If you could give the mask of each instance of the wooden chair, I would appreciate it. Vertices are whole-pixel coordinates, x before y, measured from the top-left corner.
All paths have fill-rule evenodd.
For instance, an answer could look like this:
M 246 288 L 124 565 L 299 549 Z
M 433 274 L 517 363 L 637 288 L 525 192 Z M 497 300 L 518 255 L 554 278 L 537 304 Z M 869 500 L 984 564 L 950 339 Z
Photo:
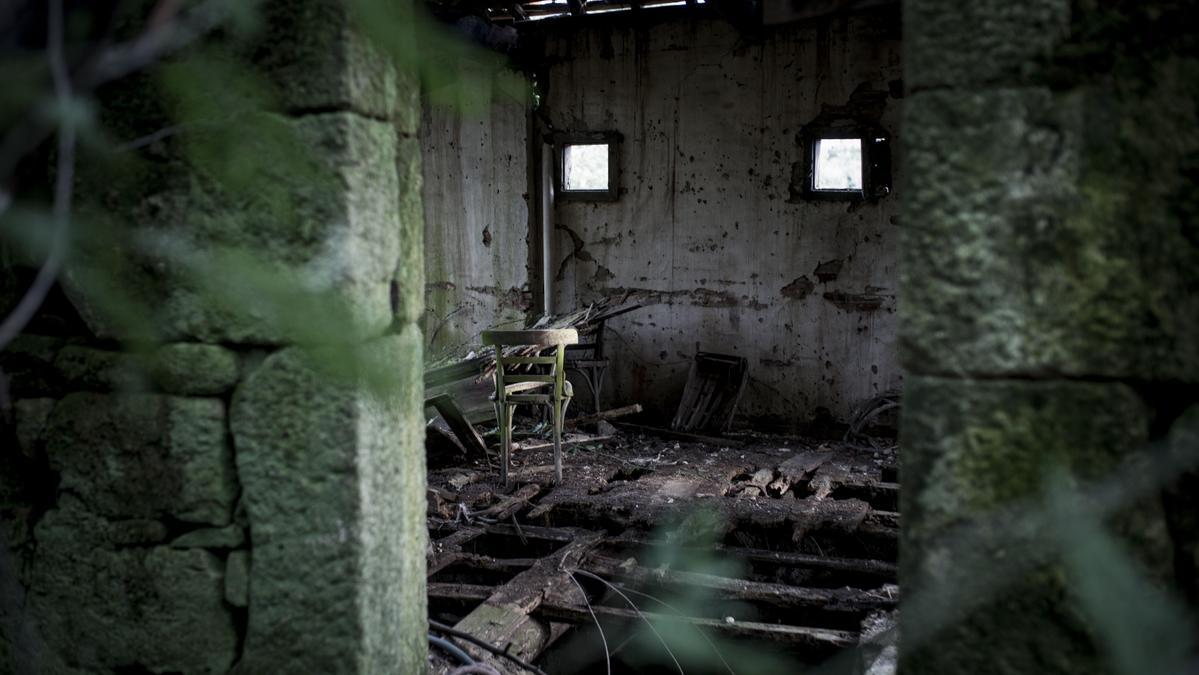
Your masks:
M 551 408 L 553 428 L 555 479 L 559 484 L 562 479 L 561 446 L 561 434 L 565 412 L 573 393 L 570 383 L 565 378 L 565 345 L 578 343 L 579 338 L 576 329 L 527 329 L 523 330 L 489 330 L 482 333 L 483 344 L 493 346 L 496 354 L 495 387 L 494 398 L 499 429 L 501 480 L 506 488 L 509 484 L 508 472 L 512 429 L 512 416 L 515 405 L 523 403 L 543 404 Z M 537 347 L 535 356 L 504 355 L 505 347 Z M 520 366 L 548 366 L 548 372 L 509 372 Z M 543 351 L 553 348 L 553 356 L 542 356 Z

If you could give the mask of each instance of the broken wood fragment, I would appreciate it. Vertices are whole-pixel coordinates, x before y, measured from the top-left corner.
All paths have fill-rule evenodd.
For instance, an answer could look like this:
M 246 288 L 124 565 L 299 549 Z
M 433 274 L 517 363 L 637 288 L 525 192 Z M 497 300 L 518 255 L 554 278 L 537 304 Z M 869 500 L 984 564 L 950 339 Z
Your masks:
M 510 517 L 528 504 L 530 500 L 540 493 L 541 489 L 538 484 L 531 483 L 523 486 L 514 493 L 505 497 L 498 503 L 486 509 L 471 513 L 471 517 L 479 517 L 501 521 Z
M 710 444 L 719 447 L 739 447 L 745 444 L 741 441 L 736 439 L 717 437 L 642 425 L 621 422 L 616 423 L 616 427 L 663 437 L 693 442 Z
M 593 611 L 602 619 L 616 619 L 639 622 L 643 617 L 654 622 L 680 622 L 717 631 L 730 636 L 773 641 L 813 648 L 825 648 L 831 651 L 856 644 L 858 635 L 854 632 L 745 621 L 730 622 L 725 619 L 683 616 L 602 606 L 592 606 Z M 545 618 L 579 624 L 590 624 L 593 618 L 585 607 L 566 607 L 550 604 L 540 606 L 536 613 Z
M 551 635 L 548 627 L 529 616 L 553 589 L 571 584 L 570 571 L 576 568 L 583 556 L 601 541 L 601 534 L 577 530 L 572 541 L 554 553 L 538 560 L 528 569 L 518 574 L 507 583 L 493 590 L 486 600 L 454 626 L 456 630 L 470 634 L 499 649 L 513 654 L 530 662 L 548 645 Z M 504 669 L 506 665 L 492 661 L 492 665 L 503 672 L 520 672 Z M 479 658 L 486 658 L 481 649 L 466 650 Z
M 457 404 L 452 394 L 447 392 L 435 395 L 425 400 L 425 404 L 436 409 L 455 435 L 468 451 L 472 452 L 475 456 L 482 457 L 490 464 L 490 454 L 479 434 L 466 418 L 464 414 Z
M 583 425 L 595 423 L 599 421 L 604 421 L 635 414 L 642 413 L 642 406 L 639 404 L 632 404 L 632 405 L 611 409 L 597 413 L 566 420 L 563 428 L 572 428 Z
M 832 457 L 831 452 L 805 451 L 796 454 L 781 463 L 778 467 L 779 474 L 787 479 L 793 484 L 799 483 L 805 480 L 822 465 Z
M 858 612 L 896 607 L 899 595 L 878 594 L 870 591 L 850 588 L 829 589 L 794 586 L 778 583 L 757 582 L 694 572 L 664 569 L 651 569 L 600 556 L 588 556 L 584 568 L 593 573 L 609 578 L 624 579 L 635 583 L 656 586 L 666 585 L 708 589 L 724 597 L 788 608 L 806 608 L 832 612 Z
M 771 563 L 783 566 L 807 569 L 854 573 L 890 579 L 895 579 L 897 575 L 897 567 L 894 563 L 876 559 L 858 558 L 845 558 L 742 547 L 718 546 L 695 549 L 679 546 L 670 542 L 649 540 L 634 536 L 623 535 L 605 540 L 607 545 L 637 548 L 662 547 L 670 547 L 682 553 L 693 550 L 697 553 L 716 554 L 731 556 L 749 561 Z M 506 526 L 504 533 L 512 531 L 510 526 Z M 538 538 L 549 538 L 543 534 L 537 534 Z M 557 528 L 541 528 L 553 530 Z M 490 526 L 488 532 L 495 526 Z
M 601 443 L 612 440 L 613 436 L 603 436 L 582 435 L 567 439 L 564 438 L 561 442 L 561 447 L 565 448 L 590 443 Z M 553 443 L 549 441 L 543 441 L 534 443 L 521 443 L 519 449 L 523 451 L 532 451 L 548 449 L 553 447 Z
M 743 621 L 730 621 L 719 619 L 662 614 L 641 610 L 646 618 L 655 621 L 677 621 L 712 629 L 733 636 L 767 640 L 812 647 L 838 648 L 853 645 L 857 640 L 857 633 L 845 631 Z M 429 598 L 454 600 L 468 602 L 486 600 L 491 589 L 485 585 L 429 583 Z M 543 602 L 531 611 L 533 615 L 547 619 L 576 624 L 591 624 L 592 620 L 588 611 L 583 605 L 568 605 L 558 602 Z M 637 621 L 641 619 L 635 610 L 592 605 L 596 615 L 604 619 Z

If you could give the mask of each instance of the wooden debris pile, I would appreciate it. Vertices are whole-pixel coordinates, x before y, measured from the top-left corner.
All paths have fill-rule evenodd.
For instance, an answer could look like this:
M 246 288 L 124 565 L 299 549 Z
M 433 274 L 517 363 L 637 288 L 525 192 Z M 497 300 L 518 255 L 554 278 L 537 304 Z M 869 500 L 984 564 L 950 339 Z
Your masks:
M 741 448 L 623 434 L 600 450 L 575 450 L 563 485 L 547 488 L 551 469 L 545 452 L 532 452 L 514 475 L 519 488 L 506 495 L 493 486 L 490 472 L 449 468 L 431 473 L 429 574 L 430 619 L 484 641 L 502 657 L 465 642 L 459 645 L 505 674 L 535 672 L 517 662 L 549 672 L 604 672 L 603 650 L 593 644 L 593 671 L 574 661 L 580 648 L 567 640 L 575 627 L 603 626 L 616 673 L 622 644 L 644 625 L 641 616 L 685 624 L 716 644 L 731 640 L 805 663 L 817 662 L 840 649 L 857 644 L 864 619 L 897 608 L 896 559 L 899 518 L 894 456 L 839 444 L 820 444 L 800 439 L 744 438 Z M 649 595 L 674 607 L 680 598 L 691 598 L 684 611 L 672 611 Z M 695 566 L 701 560 L 715 561 L 710 567 Z

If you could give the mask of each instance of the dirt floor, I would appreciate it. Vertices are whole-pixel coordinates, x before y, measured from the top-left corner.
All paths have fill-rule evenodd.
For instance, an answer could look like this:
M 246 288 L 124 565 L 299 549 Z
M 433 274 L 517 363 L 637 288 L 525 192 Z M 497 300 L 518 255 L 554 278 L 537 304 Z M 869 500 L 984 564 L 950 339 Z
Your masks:
M 870 439 L 854 444 L 742 432 L 704 442 L 606 426 L 597 433 L 567 435 L 563 484 L 553 486 L 552 446 L 534 435 L 513 452 L 513 485 L 506 491 L 496 484 L 499 472 L 482 457 L 467 457 L 454 446 L 431 447 L 429 481 L 429 604 L 435 634 L 438 626 L 473 635 L 548 673 L 601 673 L 610 672 L 787 673 L 832 659 L 829 672 L 861 672 L 864 655 L 856 649 L 864 621 L 875 627 L 898 605 L 895 567 L 898 529 L 897 447 L 893 441 Z M 506 673 L 537 672 L 455 638 L 464 651 Z M 434 647 L 432 672 L 450 672 L 458 663 Z

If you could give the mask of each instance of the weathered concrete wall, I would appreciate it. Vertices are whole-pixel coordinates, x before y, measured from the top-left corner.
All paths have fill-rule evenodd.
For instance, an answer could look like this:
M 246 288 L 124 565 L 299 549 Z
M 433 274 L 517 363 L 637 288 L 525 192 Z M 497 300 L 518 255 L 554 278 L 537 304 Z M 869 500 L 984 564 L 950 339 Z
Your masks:
M 1056 556 L 1029 558 L 1047 542 L 1035 536 L 1038 521 L 1052 533 L 1066 515 L 1049 509 L 1040 497 L 1053 470 L 1066 469 L 1082 480 L 1109 479 L 1116 489 L 1099 502 L 1117 512 L 1106 521 L 1132 548 L 1150 579 L 1194 603 L 1199 576 L 1194 473 L 1129 495 L 1168 455 L 1149 453 L 1171 446 L 1174 460 L 1195 459 L 1199 393 L 1198 207 L 1194 197 L 1199 140 L 1199 53 L 1183 7 L 1171 2 L 1111 3 L 909 0 L 905 2 L 906 78 L 910 91 L 904 124 L 908 163 L 902 250 L 902 359 L 908 376 L 903 416 L 903 531 L 901 577 L 907 607 L 902 612 L 901 668 L 908 673 L 1088 673 L 1117 671 L 1120 640 L 1149 647 L 1120 672 L 1167 671 L 1151 661 L 1182 647 L 1169 626 L 1140 620 L 1108 626 L 1081 601 L 1088 588 L 1109 598 L 1113 608 L 1139 604 L 1143 618 L 1163 609 L 1156 597 L 1120 594 L 1127 581 L 1087 554 L 1090 569 L 1061 565 Z M 949 621 L 945 630 L 929 635 L 933 615 Z
M 488 327 L 508 323 L 522 325 L 530 305 L 528 261 L 529 244 L 527 152 L 528 101 L 524 96 L 497 88 L 492 91 L 474 92 L 482 106 L 471 108 L 438 104 L 436 91 L 425 97 L 421 134 L 424 182 L 426 287 L 426 315 L 423 322 L 428 349 L 433 353 L 467 344 L 478 344 L 478 333 Z
M 254 197 L 236 193 L 187 149 L 208 142 L 201 124 L 145 151 L 154 172 L 121 181 L 85 153 L 77 197 L 81 222 L 108 227 L 101 242 L 82 233 L 63 286 L 85 324 L 41 318 L 33 326 L 71 328 L 22 336 L 0 355 L 10 385 L 0 432 L 0 672 L 417 672 L 426 667 L 424 477 L 421 346 L 416 321 L 423 312 L 417 88 L 413 74 L 398 69 L 353 30 L 347 4 L 333 0 L 266 3 L 262 47 L 240 66 L 279 96 L 274 112 L 240 111 L 244 143 L 217 160 L 252 152 L 270 171 L 255 175 Z M 136 137 L 163 127 L 160 79 L 140 76 L 100 94 L 101 117 L 119 137 Z M 262 129 L 296 141 L 282 150 L 253 136 Z M 119 351 L 117 340 L 143 348 Z
M 851 104 L 873 98 L 882 102 L 876 121 L 897 136 L 901 94 L 898 17 L 884 11 L 783 28 L 759 40 L 747 39 L 721 21 L 676 22 L 643 29 L 596 29 L 548 39 L 550 67 L 545 109 L 557 130 L 614 130 L 624 134 L 620 201 L 558 203 L 553 263 L 556 307 L 566 308 L 630 289 L 646 300 L 647 307 L 612 321 L 609 402 L 636 401 L 671 414 L 697 349 L 747 356 L 752 380 L 739 407 L 744 415 L 790 427 L 804 422 L 821 406 L 844 418 L 856 402 L 901 385 L 895 337 L 899 190 L 875 203 L 812 202 L 793 197 L 792 170 L 804 158 L 798 132 L 829 106 L 849 106 L 859 114 L 872 114 Z

